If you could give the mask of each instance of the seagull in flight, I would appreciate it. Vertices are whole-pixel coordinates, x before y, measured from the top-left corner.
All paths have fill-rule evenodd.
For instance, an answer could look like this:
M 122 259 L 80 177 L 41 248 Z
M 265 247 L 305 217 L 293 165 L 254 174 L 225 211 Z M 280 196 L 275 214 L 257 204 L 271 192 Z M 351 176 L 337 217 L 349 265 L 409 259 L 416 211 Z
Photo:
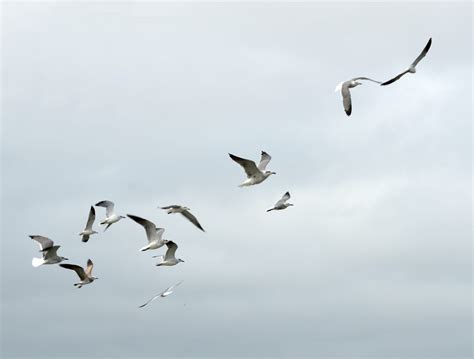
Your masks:
M 91 206 L 89 213 L 89 214 L 85 229 L 79 234 L 82 238 L 82 242 L 87 242 L 89 239 L 91 235 L 98 233 L 92 229 L 93 224 L 95 220 L 95 210 L 93 206 Z
M 85 268 L 85 271 L 84 268 L 80 266 L 71 264 L 60 264 L 60 266 L 67 269 L 74 270 L 80 278 L 80 282 L 73 285 L 77 287 L 78 288 L 80 288 L 84 285 L 92 283 L 94 280 L 99 279 L 99 278 L 92 276 L 93 264 L 93 263 L 90 258 L 89 260 L 88 258 L 86 270 Z
M 38 267 L 44 264 L 56 264 L 69 259 L 64 257 L 57 255 L 57 250 L 61 247 L 58 245 L 54 245 L 54 242 L 50 239 L 46 237 L 38 235 L 30 235 L 29 237 L 38 243 L 40 247 L 40 251 L 42 254 L 42 258 L 32 258 L 32 267 Z
M 272 157 L 267 153 L 265 151 L 261 151 L 261 159 L 258 167 L 254 161 L 242 158 L 229 153 L 230 158 L 241 166 L 242 166 L 247 176 L 247 180 L 240 184 L 239 187 L 249 186 L 259 184 L 265 180 L 271 175 L 276 173 L 271 171 L 267 171 L 266 168 Z
M 160 207 L 160 208 L 167 211 L 168 214 L 176 213 L 180 213 L 198 228 L 204 232 L 206 232 L 205 231 L 194 215 L 190 212 L 190 208 L 178 205 L 168 205 L 170 206 Z
M 173 293 L 174 288 L 181 284 L 184 281 L 181 281 L 168 288 L 159 294 L 156 295 L 149 300 L 145 303 L 143 305 L 139 306 L 139 308 L 143 308 L 144 307 L 156 299 L 162 297 L 164 298 Z
M 159 263 L 155 265 L 157 266 L 173 266 L 181 262 L 185 262 L 183 260 L 175 257 L 175 253 L 178 247 L 173 241 L 167 241 L 166 244 L 167 248 L 168 248 L 165 255 L 163 256 L 153 256 L 153 258 L 159 257 L 163 260 Z
M 432 42 L 432 38 L 430 38 L 422 51 L 419 55 L 409 67 L 408 69 L 391 79 L 381 84 L 381 86 L 389 85 L 390 84 L 396 81 L 406 74 L 409 73 L 416 73 L 416 67 L 419 62 L 425 57 L 429 50 L 431 46 Z
M 144 227 L 148 241 L 148 245 L 140 249 L 140 251 L 146 251 L 152 249 L 157 249 L 163 246 L 167 243 L 167 240 L 162 239 L 163 234 L 165 230 L 164 228 L 157 228 L 155 224 L 152 222 L 143 218 L 133 215 L 127 214 L 128 217 L 133 220 L 137 223 Z
M 99 223 L 102 225 L 107 224 L 107 225 L 104 230 L 104 232 L 114 223 L 115 223 L 126 217 L 122 216 L 116 215 L 114 211 L 114 203 L 110 201 L 106 200 L 98 202 L 94 205 L 100 207 L 105 207 L 106 209 L 106 218 L 101 222 Z
M 281 210 L 285 209 L 290 206 L 295 206 L 292 204 L 287 202 L 290 198 L 291 197 L 289 192 L 286 192 L 279 201 L 276 202 L 273 208 L 267 210 L 267 212 L 269 212 L 273 210 Z
M 371 81 L 376 83 L 381 84 L 381 82 L 365 77 L 358 77 L 342 82 L 335 87 L 335 92 L 341 92 L 343 100 L 343 106 L 347 116 L 350 116 L 352 112 L 352 105 L 350 89 L 363 84 L 358 80 L 364 80 Z

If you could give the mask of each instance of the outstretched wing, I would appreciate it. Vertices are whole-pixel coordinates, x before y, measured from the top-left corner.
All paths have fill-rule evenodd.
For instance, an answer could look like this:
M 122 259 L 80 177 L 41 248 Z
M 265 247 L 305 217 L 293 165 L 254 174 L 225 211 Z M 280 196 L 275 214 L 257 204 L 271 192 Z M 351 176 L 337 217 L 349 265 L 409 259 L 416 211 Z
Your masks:
M 420 54 L 415 60 L 412 64 L 412 66 L 415 66 L 425 57 L 429 50 L 431 46 L 432 40 L 432 38 L 430 38 L 424 48 Z
M 105 207 L 106 209 L 106 216 L 109 217 L 114 214 L 114 203 L 110 201 L 106 200 L 102 201 L 101 201 L 95 204 L 95 206 L 101 207 Z
M 253 161 L 239 157 L 229 153 L 229 155 L 231 159 L 238 163 L 241 167 L 242 166 L 248 178 L 251 178 L 252 176 L 260 174 L 260 171 L 257 167 L 254 161 Z
M 190 212 L 186 210 L 180 213 L 198 228 L 204 232 L 206 232 L 205 231 L 198 221 L 196 217 Z
M 139 308 L 142 308 L 149 304 L 149 303 L 153 301 L 161 296 L 161 292 L 160 294 L 156 295 L 150 299 L 145 303 L 139 306 Z
M 96 214 L 95 213 L 95 208 L 92 206 L 91 206 L 88 218 L 85 229 L 88 230 L 92 230 L 93 222 L 94 224 Z
M 261 151 L 261 158 L 260 162 L 258 166 L 258 169 L 261 171 L 265 171 L 266 167 L 272 158 L 269 154 L 264 151 Z
M 140 217 L 134 215 L 128 214 L 126 215 L 137 223 L 144 227 L 148 241 L 150 242 L 155 239 L 156 239 L 157 235 L 157 229 L 154 223 L 150 221 Z
M 178 205 L 168 205 L 170 206 L 160 207 L 162 209 L 177 209 L 181 207 Z
M 390 84 L 398 80 L 407 73 L 409 73 L 409 70 L 407 70 L 403 72 L 391 79 L 382 83 L 381 86 L 385 86 Z
M 85 280 L 87 277 L 85 273 L 83 268 L 77 265 L 69 264 L 60 264 L 60 266 L 67 269 L 74 270 L 77 274 L 81 280 Z
M 54 244 L 54 242 L 50 239 L 46 237 L 38 235 L 29 235 L 29 237 L 38 243 L 40 247 L 40 252 L 52 247 Z
M 347 116 L 350 116 L 352 111 L 351 97 L 350 90 L 349 91 L 348 83 L 345 83 L 342 87 L 341 92 L 343 99 L 343 106 Z
M 89 260 L 88 258 L 87 264 L 86 271 L 85 269 L 85 274 L 89 277 L 91 277 L 93 268 L 93 263 L 90 258 Z
M 179 282 L 175 284 L 168 288 L 160 294 L 160 295 L 164 297 L 172 293 L 174 288 L 180 285 L 183 281 L 179 281 Z
M 354 81 L 361 80 L 365 80 L 373 82 L 380 84 L 381 84 L 381 82 L 367 77 L 357 77 L 353 79 Z

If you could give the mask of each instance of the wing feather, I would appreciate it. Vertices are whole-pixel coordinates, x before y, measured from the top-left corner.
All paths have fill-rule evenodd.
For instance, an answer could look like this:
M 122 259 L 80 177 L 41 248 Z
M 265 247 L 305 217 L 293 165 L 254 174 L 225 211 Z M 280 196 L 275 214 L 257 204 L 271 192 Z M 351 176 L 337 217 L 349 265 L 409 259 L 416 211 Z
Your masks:
M 205 231 L 195 216 L 190 212 L 186 210 L 180 213 L 198 228 L 204 232 L 206 232 Z
M 241 167 L 242 166 L 248 178 L 250 178 L 253 176 L 261 173 L 259 169 L 257 167 L 254 161 L 242 158 L 229 153 L 229 155 L 231 159 L 238 163 Z
M 84 270 L 81 266 L 70 264 L 60 264 L 60 266 L 67 269 L 74 270 L 77 274 L 81 280 L 85 280 L 87 277 Z

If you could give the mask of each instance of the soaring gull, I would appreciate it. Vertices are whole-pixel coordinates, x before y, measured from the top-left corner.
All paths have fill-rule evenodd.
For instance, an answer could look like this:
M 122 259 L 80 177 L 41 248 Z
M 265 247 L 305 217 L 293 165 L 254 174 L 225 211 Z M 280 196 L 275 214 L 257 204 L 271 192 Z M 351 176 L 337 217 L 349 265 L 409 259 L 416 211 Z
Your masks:
M 140 249 L 142 251 L 146 251 L 152 249 L 157 249 L 161 247 L 166 244 L 166 240 L 162 239 L 163 234 L 165 230 L 164 228 L 157 228 L 155 224 L 152 222 L 143 218 L 133 215 L 127 214 L 128 217 L 133 220 L 137 223 L 141 225 L 145 230 L 148 241 L 148 245 Z
M 84 285 L 92 283 L 95 280 L 99 278 L 92 276 L 93 264 L 93 263 L 90 258 L 89 260 L 88 258 L 86 270 L 85 268 L 85 271 L 84 268 L 80 266 L 71 264 L 60 264 L 60 266 L 67 269 L 74 270 L 80 278 L 80 282 L 73 285 L 77 287 L 78 288 L 80 288 Z
M 290 206 L 295 206 L 292 204 L 287 202 L 290 198 L 290 193 L 288 192 L 286 192 L 278 202 L 276 202 L 273 208 L 267 210 L 267 212 L 274 210 L 281 210 L 285 209 Z
M 93 224 L 95 220 L 95 210 L 93 206 L 91 206 L 89 213 L 89 214 L 85 229 L 79 234 L 82 238 L 82 242 L 87 242 L 89 239 L 91 235 L 98 233 L 92 229 Z
M 149 300 L 145 303 L 140 306 L 139 307 L 139 308 L 143 308 L 144 307 L 156 299 L 161 297 L 165 297 L 173 293 L 174 288 L 181 284 L 184 281 L 181 281 L 168 288 L 159 294 L 156 295 Z
M 352 105 L 350 89 L 363 84 L 358 80 L 365 80 L 374 82 L 380 84 L 381 82 L 365 77 L 357 77 L 350 80 L 341 83 L 335 88 L 335 92 L 341 91 L 343 102 L 344 109 L 347 115 L 350 116 L 352 112 Z
M 168 214 L 176 213 L 180 213 L 198 228 L 204 232 L 206 232 L 205 231 L 194 215 L 190 212 L 190 208 L 178 205 L 168 205 L 170 206 L 161 207 L 159 208 L 166 210 Z
M 409 67 L 408 69 L 391 79 L 381 84 L 383 86 L 388 85 L 396 81 L 402 77 L 404 75 L 408 73 L 416 73 L 416 67 L 419 62 L 425 57 L 429 50 L 431 46 L 432 40 L 432 38 L 430 38 L 422 51 L 419 55 Z
M 38 243 L 40 247 L 40 251 L 42 254 L 42 258 L 32 258 L 32 267 L 38 267 L 44 264 L 56 264 L 69 259 L 64 257 L 57 255 L 57 251 L 60 246 L 58 245 L 54 245 L 54 242 L 50 239 L 46 237 L 38 235 L 30 235 L 29 237 Z
M 159 263 L 155 265 L 159 266 L 173 266 L 181 262 L 185 262 L 183 260 L 175 257 L 175 253 L 178 247 L 173 241 L 167 241 L 166 244 L 167 248 L 168 248 L 165 255 L 163 256 L 153 256 L 153 258 L 159 257 L 163 260 Z
M 114 209 L 114 203 L 110 201 L 106 200 L 98 202 L 94 205 L 100 207 L 105 207 L 106 209 L 106 218 L 101 222 L 99 223 L 102 225 L 107 224 L 107 225 L 104 230 L 104 232 L 114 223 L 115 223 L 126 217 L 115 214 Z
M 261 152 L 261 159 L 258 167 L 254 161 L 242 158 L 229 153 L 230 158 L 242 166 L 247 176 L 247 180 L 240 184 L 239 187 L 249 186 L 259 184 L 265 180 L 271 175 L 276 173 L 271 171 L 267 171 L 266 168 L 272 157 L 264 151 Z

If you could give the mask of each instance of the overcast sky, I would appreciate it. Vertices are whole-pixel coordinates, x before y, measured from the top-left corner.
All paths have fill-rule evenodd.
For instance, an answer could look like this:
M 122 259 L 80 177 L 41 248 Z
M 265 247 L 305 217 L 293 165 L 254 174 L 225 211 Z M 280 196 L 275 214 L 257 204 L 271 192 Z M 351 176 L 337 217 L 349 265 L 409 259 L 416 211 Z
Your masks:
M 472 171 L 472 5 L 468 3 L 198 3 L 74 3 L 43 3 L 3 4 L 2 221 L 2 348 L 4 357 L 65 358 L 204 356 L 361 357 L 471 357 Z M 133 214 L 153 220 L 179 247 L 177 255 L 186 261 L 174 267 L 156 267 L 152 256 L 165 251 L 138 252 L 146 242 L 144 230 L 128 218 L 101 232 L 84 245 L 79 239 L 91 204 L 106 199 L 115 201 L 118 214 Z M 31 259 L 40 253 L 28 234 L 45 234 L 61 246 L 60 253 L 81 266 L 91 257 L 97 281 L 79 290 L 73 287 L 76 275 L 55 265 L 32 268 Z M 407 68 L 432 36 L 432 48 L 416 72 L 385 88 L 369 82 L 352 90 L 353 116 L 345 116 L 340 94 L 333 91 L 339 82 L 361 75 L 385 81 Z M 274 157 L 267 168 L 278 173 L 256 187 L 238 188 L 245 176 L 240 167 L 228 158 L 228 152 L 257 161 L 262 149 Z M 189 206 L 208 232 L 201 232 L 178 215 L 168 215 L 155 207 L 175 203 Z M 185 280 L 174 294 L 140 310 L 140 303 L 179 280 Z M 284 211 L 264 212 L 288 190 L 295 206 Z M 104 218 L 105 210 L 97 208 L 97 220 Z

